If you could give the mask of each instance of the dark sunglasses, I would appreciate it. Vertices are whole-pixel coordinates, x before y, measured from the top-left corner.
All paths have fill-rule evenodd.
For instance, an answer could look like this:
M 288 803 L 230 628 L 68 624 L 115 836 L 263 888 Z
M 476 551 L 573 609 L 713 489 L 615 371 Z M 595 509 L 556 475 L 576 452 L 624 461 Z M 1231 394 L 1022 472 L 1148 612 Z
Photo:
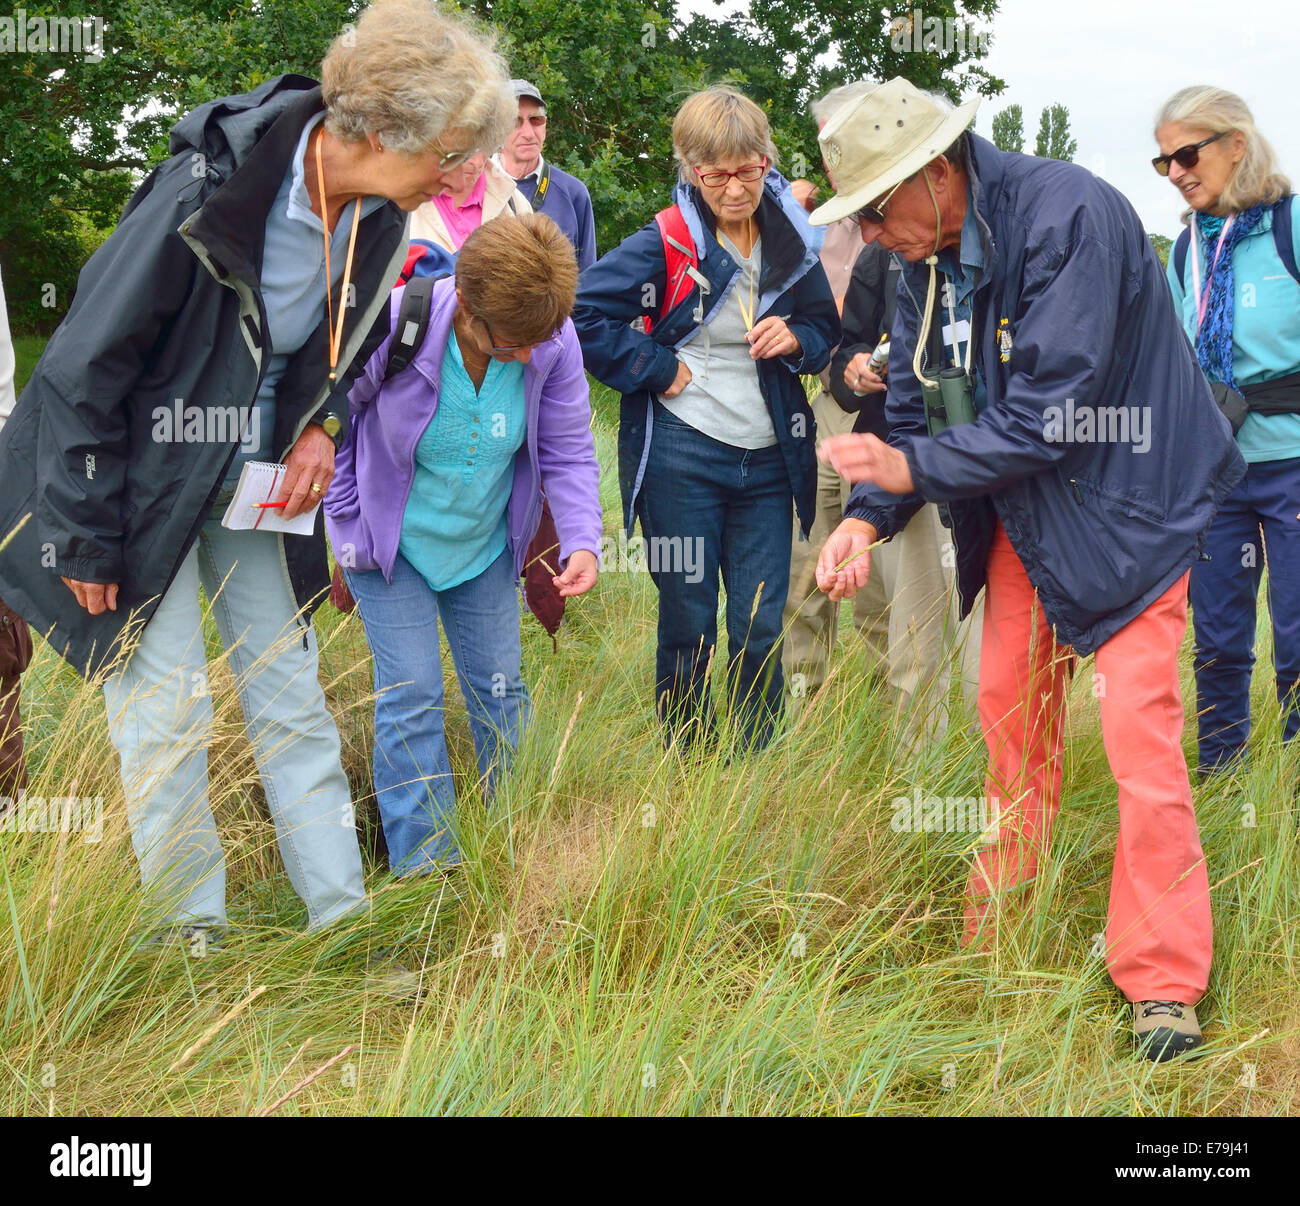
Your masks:
M 876 203 L 864 206 L 852 216 L 858 221 L 864 220 L 870 223 L 878 225 L 883 224 L 885 220 L 884 208 L 897 190 L 907 180 L 901 180 L 894 186 Z
M 1229 131 L 1225 131 L 1213 135 L 1197 143 L 1184 146 L 1177 149 L 1169 154 L 1153 158 L 1151 162 L 1157 173 L 1163 177 L 1168 177 L 1171 160 L 1184 169 L 1189 169 L 1195 166 L 1199 159 L 1199 150 L 1225 136 Z

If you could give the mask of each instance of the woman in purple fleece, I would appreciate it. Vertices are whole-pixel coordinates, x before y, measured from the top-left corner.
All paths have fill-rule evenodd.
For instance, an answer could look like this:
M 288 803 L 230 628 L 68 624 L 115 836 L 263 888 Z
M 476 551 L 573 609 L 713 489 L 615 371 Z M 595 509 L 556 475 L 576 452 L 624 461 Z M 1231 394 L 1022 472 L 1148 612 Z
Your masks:
M 351 428 L 325 501 L 327 532 L 360 611 L 374 659 L 375 712 L 374 784 L 393 871 L 404 876 L 459 862 L 454 791 L 445 741 L 438 625 L 440 617 L 467 704 L 478 765 L 487 792 L 517 744 L 527 719 L 530 698 L 521 676 L 518 583 L 528 545 L 540 524 L 544 485 L 561 543 L 554 585 L 564 597 L 585 593 L 596 583 L 602 522 L 587 383 L 571 320 L 578 273 L 571 246 L 556 225 L 543 215 L 496 219 L 471 233 L 460 252 L 455 276 L 435 283 L 426 338 L 409 366 L 385 382 L 391 337 L 380 346 L 350 392 Z M 395 322 L 403 292 L 393 293 L 390 315 Z

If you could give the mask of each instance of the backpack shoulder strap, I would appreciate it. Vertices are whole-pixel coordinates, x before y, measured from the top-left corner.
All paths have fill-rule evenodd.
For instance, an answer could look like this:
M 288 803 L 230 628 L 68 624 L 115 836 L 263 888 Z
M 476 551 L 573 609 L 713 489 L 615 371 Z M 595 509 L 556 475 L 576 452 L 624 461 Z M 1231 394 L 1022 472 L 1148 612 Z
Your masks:
M 389 351 L 389 357 L 384 376 L 385 381 L 408 367 L 422 345 L 428 328 L 433 288 L 437 281 L 444 279 L 448 273 L 435 276 L 419 276 L 412 278 L 405 287 Z
M 657 213 L 655 218 L 662 242 L 666 269 L 665 295 L 656 318 L 646 317 L 646 331 L 650 330 L 654 321 L 660 321 L 677 305 L 689 295 L 693 287 L 692 269 L 698 269 L 698 253 L 684 216 L 677 205 L 673 204 Z
M 1190 244 L 1191 231 L 1185 226 L 1175 241 L 1172 253 L 1176 273 L 1180 282 L 1184 280 L 1186 260 Z
M 1292 207 L 1295 197 L 1291 194 L 1278 201 L 1273 208 L 1273 233 L 1275 244 L 1279 257 L 1292 277 L 1300 284 L 1300 268 L 1297 264 L 1292 221 Z

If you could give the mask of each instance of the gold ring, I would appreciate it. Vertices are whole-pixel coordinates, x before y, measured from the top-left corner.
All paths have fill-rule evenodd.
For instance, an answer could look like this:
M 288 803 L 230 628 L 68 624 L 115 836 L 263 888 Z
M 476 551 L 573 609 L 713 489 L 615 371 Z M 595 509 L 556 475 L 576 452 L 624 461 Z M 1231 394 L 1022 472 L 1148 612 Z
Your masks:
M 315 495 L 319 495 L 323 494 L 323 490 L 321 486 L 314 482 L 311 486 L 311 490 Z

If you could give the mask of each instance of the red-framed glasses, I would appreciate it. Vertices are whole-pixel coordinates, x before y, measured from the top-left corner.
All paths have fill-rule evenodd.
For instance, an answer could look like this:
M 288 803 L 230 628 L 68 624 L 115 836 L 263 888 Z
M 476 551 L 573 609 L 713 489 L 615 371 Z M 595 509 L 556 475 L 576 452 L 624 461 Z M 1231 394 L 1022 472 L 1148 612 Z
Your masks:
M 743 183 L 753 183 L 765 177 L 769 160 L 765 155 L 760 163 L 748 165 L 735 171 L 716 170 L 702 171 L 696 166 L 694 169 L 701 183 L 708 187 L 724 187 L 733 176 Z

